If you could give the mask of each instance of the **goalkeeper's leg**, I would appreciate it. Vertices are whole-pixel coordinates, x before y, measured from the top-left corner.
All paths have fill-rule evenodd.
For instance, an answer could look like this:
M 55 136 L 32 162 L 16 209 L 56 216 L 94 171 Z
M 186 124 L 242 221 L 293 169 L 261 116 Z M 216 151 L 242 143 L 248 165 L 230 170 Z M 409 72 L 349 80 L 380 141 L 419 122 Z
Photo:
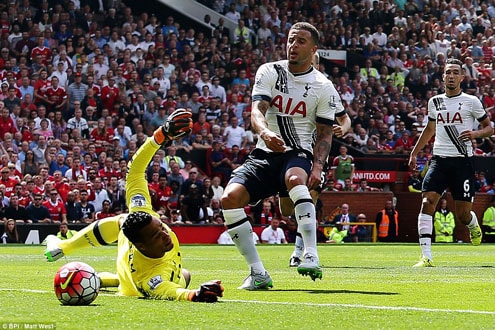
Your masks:
M 55 236 L 51 235 L 47 237 L 47 247 L 45 251 L 45 255 L 49 261 L 54 261 L 62 257 L 63 255 L 68 254 L 75 250 L 92 246 L 98 246 L 107 245 L 117 241 L 120 228 L 120 220 L 126 215 L 120 215 L 112 217 L 106 218 L 92 223 L 84 228 L 71 238 L 67 240 L 60 240 Z
M 119 280 L 117 274 L 112 273 L 108 272 L 101 272 L 97 274 L 100 279 L 100 286 L 101 288 L 114 287 L 118 287 L 119 285 Z

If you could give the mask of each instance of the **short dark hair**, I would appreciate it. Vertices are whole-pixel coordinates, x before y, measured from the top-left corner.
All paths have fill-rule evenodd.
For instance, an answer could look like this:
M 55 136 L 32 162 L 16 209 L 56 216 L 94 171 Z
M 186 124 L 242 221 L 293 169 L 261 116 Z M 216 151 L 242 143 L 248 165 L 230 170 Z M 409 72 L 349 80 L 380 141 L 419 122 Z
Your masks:
M 122 226 L 122 230 L 125 236 L 133 243 L 142 242 L 142 238 L 140 234 L 142 228 L 149 224 L 152 220 L 152 216 L 145 212 L 140 211 L 134 212 L 129 214 L 124 222 Z
M 460 60 L 456 58 L 448 58 L 445 63 L 447 65 L 451 64 L 455 65 L 459 65 L 462 69 L 463 62 Z
M 305 30 L 310 32 L 312 37 L 312 39 L 315 45 L 319 45 L 318 44 L 320 40 L 320 34 L 317 28 L 315 28 L 312 24 L 305 22 L 297 22 L 289 29 L 292 30 Z

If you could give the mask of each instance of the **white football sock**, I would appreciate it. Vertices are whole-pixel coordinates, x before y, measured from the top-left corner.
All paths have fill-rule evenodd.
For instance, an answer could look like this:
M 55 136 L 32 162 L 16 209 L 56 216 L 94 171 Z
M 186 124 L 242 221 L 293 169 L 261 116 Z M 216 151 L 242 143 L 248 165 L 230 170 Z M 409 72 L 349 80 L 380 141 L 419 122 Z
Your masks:
M 470 212 L 472 216 L 472 218 L 470 222 L 467 226 L 469 229 L 473 229 L 477 227 L 478 223 L 478 220 L 476 215 L 474 211 L 470 211 Z
M 306 185 L 299 185 L 294 187 L 289 191 L 289 195 L 294 204 L 295 216 L 296 220 L 298 223 L 298 230 L 301 234 L 305 249 L 305 253 L 308 253 L 318 258 L 316 235 L 316 222 L 315 207 L 308 189 Z
M 418 217 L 418 223 L 419 243 L 422 251 L 422 255 L 433 261 L 431 247 L 432 231 L 433 227 L 432 220 L 432 216 L 424 213 L 420 213 Z
M 291 256 L 291 258 L 294 257 L 301 259 L 301 257 L 304 251 L 304 245 L 302 237 L 298 234 L 295 240 L 294 250 Z
M 238 250 L 244 257 L 250 268 L 257 274 L 265 274 L 266 271 L 257 252 L 252 236 L 253 229 L 243 208 L 235 209 L 224 210 L 223 213 L 229 233 Z

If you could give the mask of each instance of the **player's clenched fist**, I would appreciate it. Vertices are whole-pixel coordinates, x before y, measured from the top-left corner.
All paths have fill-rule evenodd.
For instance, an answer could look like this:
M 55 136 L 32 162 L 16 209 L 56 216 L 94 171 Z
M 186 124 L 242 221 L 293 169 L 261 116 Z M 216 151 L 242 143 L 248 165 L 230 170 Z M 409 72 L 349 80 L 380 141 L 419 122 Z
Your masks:
M 191 117 L 192 117 L 192 113 L 182 108 L 180 108 L 175 110 L 172 114 L 170 114 L 164 124 L 156 130 L 155 129 L 154 135 L 155 141 L 159 144 L 163 144 L 171 140 L 177 139 L 187 134 L 191 131 L 193 124 Z
M 223 296 L 224 287 L 221 284 L 221 280 L 213 280 L 202 284 L 198 290 L 192 292 L 188 299 L 194 302 L 205 302 L 210 303 L 217 302 L 218 298 Z

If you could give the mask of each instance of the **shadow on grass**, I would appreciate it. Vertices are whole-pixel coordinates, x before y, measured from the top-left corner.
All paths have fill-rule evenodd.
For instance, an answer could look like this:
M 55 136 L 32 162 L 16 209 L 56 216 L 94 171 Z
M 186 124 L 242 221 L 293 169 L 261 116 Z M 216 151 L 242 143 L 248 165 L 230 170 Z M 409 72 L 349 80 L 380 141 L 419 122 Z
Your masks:
M 330 269 L 369 269 L 373 270 L 382 269 L 387 269 L 392 267 L 380 267 L 362 266 L 326 266 L 322 265 L 321 268 Z
M 351 294 L 374 295 L 397 295 L 400 293 L 392 292 L 380 292 L 368 291 L 346 290 L 324 290 L 320 289 L 316 290 L 300 289 L 270 289 L 263 292 L 306 292 L 312 294 Z

